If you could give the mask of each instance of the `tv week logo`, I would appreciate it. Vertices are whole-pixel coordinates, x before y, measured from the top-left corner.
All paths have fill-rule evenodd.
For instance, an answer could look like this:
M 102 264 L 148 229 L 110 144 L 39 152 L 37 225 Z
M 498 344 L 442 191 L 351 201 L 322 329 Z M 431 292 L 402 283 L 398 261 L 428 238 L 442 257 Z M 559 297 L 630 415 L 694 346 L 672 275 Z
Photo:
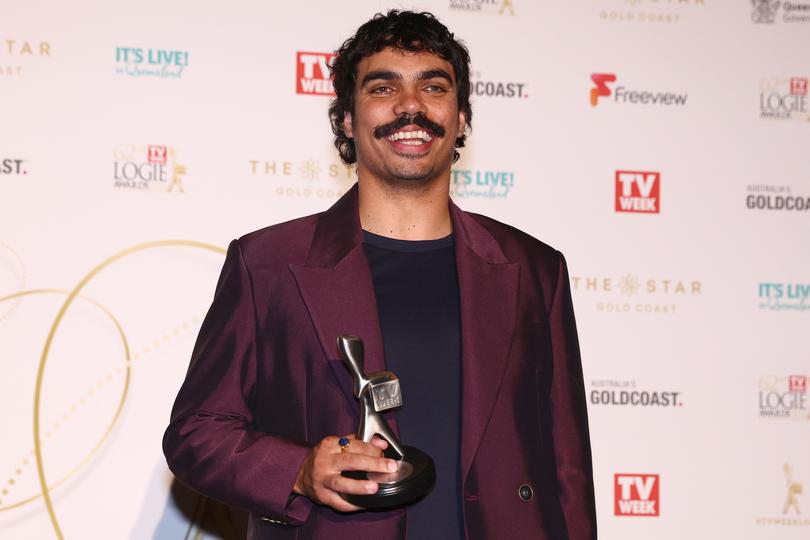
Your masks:
M 655 517 L 659 516 L 660 509 L 659 474 L 614 474 L 614 489 L 615 501 L 614 508 L 616 516 L 642 516 Z
M 595 73 L 591 75 L 591 79 L 595 86 L 590 92 L 590 102 L 591 106 L 597 106 L 599 97 L 608 97 L 613 93 L 607 83 L 616 81 L 616 77 L 615 74 L 609 73 Z
M 322 95 L 335 96 L 334 92 L 329 67 L 334 59 L 334 54 L 330 53 L 297 52 L 296 69 L 296 94 Z
M 633 171 L 615 171 L 615 212 L 660 213 L 660 172 Z

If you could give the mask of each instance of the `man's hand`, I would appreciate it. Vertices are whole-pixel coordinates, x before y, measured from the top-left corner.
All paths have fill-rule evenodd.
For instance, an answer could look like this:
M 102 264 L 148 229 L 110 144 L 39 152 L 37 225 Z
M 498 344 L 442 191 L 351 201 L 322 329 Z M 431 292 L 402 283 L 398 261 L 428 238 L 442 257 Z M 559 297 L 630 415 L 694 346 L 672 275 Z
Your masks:
M 351 442 L 342 452 L 338 442 L 340 437 L 332 436 L 324 438 L 310 451 L 299 470 L 293 490 L 297 494 L 305 496 L 316 503 L 328 506 L 340 512 L 349 512 L 363 509 L 348 502 L 339 494 L 374 494 L 378 489 L 378 483 L 366 480 L 356 480 L 342 476 L 341 471 L 354 470 L 387 473 L 396 471 L 398 467 L 396 461 L 382 457 L 383 451 L 389 444 L 383 439 L 375 437 L 370 444 L 356 439 L 354 435 L 346 435 Z

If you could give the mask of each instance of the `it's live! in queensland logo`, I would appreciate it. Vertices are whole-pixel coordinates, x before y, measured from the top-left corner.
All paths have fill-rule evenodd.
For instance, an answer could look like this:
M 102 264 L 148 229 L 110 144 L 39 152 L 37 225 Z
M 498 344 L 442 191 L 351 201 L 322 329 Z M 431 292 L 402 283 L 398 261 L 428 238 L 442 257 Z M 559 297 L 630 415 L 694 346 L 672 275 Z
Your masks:
M 617 473 L 614 477 L 614 515 L 619 516 L 629 516 L 656 517 L 660 516 L 660 478 L 659 474 Z
M 643 213 L 660 213 L 660 189 L 661 181 L 659 172 L 619 170 L 615 171 L 615 212 Z
M 153 48 L 117 47 L 115 55 L 116 63 L 116 73 L 133 77 L 176 78 L 181 78 L 189 63 L 189 51 Z
M 330 71 L 330 66 L 334 59 L 334 53 L 314 52 L 302 52 L 300 51 L 296 53 L 296 93 L 314 95 L 335 96 Z
M 618 79 L 614 73 L 592 73 L 591 80 L 593 85 L 590 91 L 590 105 L 595 108 L 604 98 L 613 103 L 624 105 L 685 106 L 689 94 L 657 90 L 640 90 L 621 85 L 612 86 Z

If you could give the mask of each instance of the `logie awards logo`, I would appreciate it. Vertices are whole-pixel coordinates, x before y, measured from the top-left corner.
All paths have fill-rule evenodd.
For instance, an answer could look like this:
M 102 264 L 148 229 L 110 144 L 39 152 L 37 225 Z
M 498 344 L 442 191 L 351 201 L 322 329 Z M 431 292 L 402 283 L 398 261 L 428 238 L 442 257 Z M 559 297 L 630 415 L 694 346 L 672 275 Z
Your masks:
M 449 5 L 450 10 L 470 13 L 494 15 L 515 15 L 514 0 L 450 0 Z
M 114 151 L 114 164 L 113 187 L 124 190 L 185 193 L 183 182 L 187 167 L 177 161 L 177 152 L 175 148 L 163 145 L 139 145 L 125 144 L 117 147 Z

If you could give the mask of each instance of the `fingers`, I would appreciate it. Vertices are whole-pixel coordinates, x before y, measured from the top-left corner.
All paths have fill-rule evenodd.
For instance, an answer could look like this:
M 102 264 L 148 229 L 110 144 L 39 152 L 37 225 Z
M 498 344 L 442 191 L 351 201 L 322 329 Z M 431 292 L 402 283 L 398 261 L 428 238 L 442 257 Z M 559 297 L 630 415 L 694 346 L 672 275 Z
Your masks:
M 346 438 L 350 440 L 350 444 L 342 449 L 343 454 L 348 453 L 362 454 L 375 457 L 382 457 L 382 451 L 387 447 L 387 443 L 385 440 L 375 436 L 371 443 L 366 443 L 357 439 L 354 435 L 346 436 Z M 384 447 L 380 445 L 384 443 Z
M 364 454 L 347 452 L 336 457 L 336 465 L 339 471 L 362 471 L 386 473 L 391 472 L 395 472 L 398 468 L 397 464 L 394 460 L 377 456 L 371 456 Z M 378 453 L 381 450 L 375 448 Z

